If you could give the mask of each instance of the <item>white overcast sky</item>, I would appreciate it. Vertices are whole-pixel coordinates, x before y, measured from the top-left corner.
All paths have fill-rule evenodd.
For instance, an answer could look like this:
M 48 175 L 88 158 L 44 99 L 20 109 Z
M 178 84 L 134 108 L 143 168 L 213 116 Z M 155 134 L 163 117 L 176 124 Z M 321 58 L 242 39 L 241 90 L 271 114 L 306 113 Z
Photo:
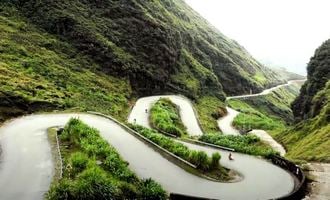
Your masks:
M 235 40 L 245 47 L 255 58 L 265 64 L 287 68 L 289 70 L 301 74 L 306 74 L 306 65 L 309 61 L 310 57 L 314 54 L 315 49 L 321 45 L 323 41 L 330 38 L 330 0 L 184 0 L 225 35 Z

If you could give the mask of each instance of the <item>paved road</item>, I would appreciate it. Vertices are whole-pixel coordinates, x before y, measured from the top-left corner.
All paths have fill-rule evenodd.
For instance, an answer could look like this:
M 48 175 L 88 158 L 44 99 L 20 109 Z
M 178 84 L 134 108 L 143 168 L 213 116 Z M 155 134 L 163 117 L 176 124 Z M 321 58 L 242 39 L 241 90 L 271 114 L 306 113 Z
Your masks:
M 174 95 L 163 95 L 159 96 L 153 96 L 141 98 L 137 101 L 128 118 L 128 121 L 133 124 L 136 119 L 136 123 L 142 125 L 142 126 L 150 128 L 149 119 L 149 113 L 145 112 L 146 108 L 149 111 L 154 103 L 160 99 L 161 98 L 168 98 L 175 104 L 180 107 L 180 115 L 182 122 L 186 125 L 187 129 L 187 131 L 190 135 L 195 136 L 202 135 L 203 133 L 199 125 L 192 105 L 189 99 L 186 98 L 182 96 Z
M 250 132 L 250 133 L 255 135 L 262 139 L 263 141 L 267 143 L 275 150 L 280 153 L 281 156 L 284 156 L 286 153 L 286 151 L 282 145 L 280 144 L 269 135 L 266 131 L 262 130 L 255 129 L 251 131 Z
M 220 129 L 223 133 L 223 134 L 228 135 L 240 135 L 239 131 L 235 128 L 234 128 L 232 124 L 234 120 L 234 119 L 239 113 L 239 112 L 229 107 L 226 107 L 226 108 L 228 112 L 226 116 L 221 118 L 217 121 Z
M 308 165 L 310 169 L 309 174 L 312 178 L 314 181 L 309 185 L 310 187 L 310 193 L 303 199 L 306 200 L 329 200 L 330 198 L 330 164 L 328 163 L 308 163 Z
M 227 100 L 233 99 L 237 99 L 244 98 L 260 96 L 269 94 L 269 93 L 273 92 L 273 91 L 278 89 L 284 87 L 294 84 L 298 83 L 302 83 L 306 81 L 307 80 L 290 80 L 292 81 L 288 81 L 287 83 L 276 86 L 262 91 L 261 93 L 252 94 L 248 95 L 242 95 L 227 97 Z
M 233 154 L 235 161 L 229 161 L 226 159 L 228 152 L 224 151 L 220 151 L 223 156 L 221 163 L 225 166 L 236 170 L 244 175 L 244 180 L 236 183 L 224 183 L 212 182 L 193 175 L 185 171 L 167 160 L 158 153 L 130 134 L 125 131 L 121 126 L 107 119 L 97 116 L 86 114 L 46 114 L 42 115 L 33 115 L 20 118 L 7 123 L 0 128 L 0 141 L 3 151 L 0 172 L 0 199 L 13 200 L 35 200 L 42 199 L 44 193 L 48 190 L 53 172 L 53 165 L 51 157 L 50 148 L 46 136 L 46 129 L 51 126 L 55 126 L 64 125 L 72 117 L 78 117 L 86 123 L 100 130 L 102 136 L 118 150 L 122 157 L 130 163 L 129 167 L 141 178 L 147 178 L 151 177 L 160 183 L 167 191 L 204 197 L 227 199 L 268 199 L 278 197 L 291 192 L 294 186 L 294 180 L 290 174 L 264 160 L 251 156 L 235 153 Z M 211 153 L 218 150 L 210 148 L 187 144 L 194 149 L 201 149 Z M 137 114 L 136 119 L 141 117 Z
M 275 190 L 279 189 L 288 193 L 294 188 L 293 178 L 287 172 L 261 159 L 246 155 L 237 153 L 232 154 L 236 161 L 230 161 L 227 159 L 228 155 L 228 151 L 221 151 L 211 148 L 192 144 L 184 143 L 192 149 L 203 150 L 210 154 L 216 151 L 220 152 L 223 158 L 221 160 L 221 164 L 226 167 L 237 171 L 245 177 L 241 182 L 235 183 L 216 183 L 210 182 L 206 185 L 201 185 L 196 187 L 197 191 L 193 190 L 191 185 L 185 190 L 180 191 L 176 190 L 168 190 L 175 192 L 193 195 L 205 197 L 225 199 L 268 199 L 282 196 L 274 193 L 280 192 Z M 133 122 L 146 127 L 150 127 L 149 122 L 149 114 L 145 112 L 145 108 L 149 110 L 158 99 L 164 97 L 168 98 L 182 109 L 187 108 L 182 106 L 183 101 L 189 101 L 184 104 L 188 107 L 192 105 L 188 99 L 172 95 L 167 95 L 165 96 L 152 96 L 139 99 L 133 109 L 129 117 L 129 122 Z M 202 133 L 192 108 L 189 108 L 189 112 L 181 110 L 180 115 L 184 124 L 188 129 L 188 134 L 197 136 L 196 131 L 191 132 L 190 126 L 196 127 L 200 130 L 199 135 Z M 239 193 L 237 191 L 239 187 Z
M 239 131 L 235 128 L 232 126 L 235 117 L 239 114 L 239 112 L 229 107 L 226 107 L 227 111 L 228 109 L 228 114 L 224 117 L 220 118 L 218 121 L 218 125 L 221 130 L 224 134 L 231 135 L 240 135 Z M 262 130 L 252 130 L 250 133 L 254 134 L 261 138 L 261 139 L 267 143 L 280 153 L 280 155 L 284 156 L 286 152 L 283 146 L 280 144 L 269 135 L 266 131 Z M 266 95 L 280 88 L 288 86 L 293 84 L 300 83 L 304 82 L 306 80 L 290 80 L 292 81 L 288 81 L 288 83 L 279 85 L 272 88 L 268 89 L 265 90 L 260 93 L 248 95 L 241 95 L 237 96 L 227 97 L 227 100 L 234 99 L 238 99 L 247 98 Z

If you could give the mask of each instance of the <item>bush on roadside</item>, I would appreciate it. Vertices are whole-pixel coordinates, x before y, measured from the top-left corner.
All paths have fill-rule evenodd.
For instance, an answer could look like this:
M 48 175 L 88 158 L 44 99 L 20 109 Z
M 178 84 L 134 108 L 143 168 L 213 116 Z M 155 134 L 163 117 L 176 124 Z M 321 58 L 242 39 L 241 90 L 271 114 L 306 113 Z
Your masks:
M 211 134 L 206 134 L 202 135 L 199 139 L 200 141 L 217 145 L 231 148 L 235 149 L 235 151 L 248 154 L 267 157 L 274 155 L 278 155 L 279 153 L 272 149 L 270 146 L 266 145 L 260 141 L 260 138 L 254 135 L 242 135 L 237 136 L 231 135 L 225 135 L 217 133 L 213 133 Z
M 154 130 L 145 128 L 141 126 L 137 125 L 130 124 L 130 127 L 145 137 L 149 139 L 165 149 L 169 151 L 187 161 L 197 166 L 198 169 L 205 171 L 212 170 L 216 169 L 220 167 L 220 165 L 213 165 L 213 155 L 216 159 L 218 156 L 213 154 L 212 158 L 208 156 L 205 152 L 201 151 L 190 150 L 189 148 L 181 143 L 177 142 L 176 141 L 161 134 L 160 134 Z M 219 153 L 218 164 L 221 157 Z
M 74 175 L 75 175 L 81 172 L 86 169 L 87 165 L 89 161 L 89 158 L 84 154 L 80 152 L 76 152 L 71 155 L 69 159 L 70 166 L 72 167 L 71 173 Z
M 152 126 L 157 129 L 164 132 L 174 135 L 179 136 L 179 137 L 185 134 L 186 134 L 186 128 L 181 121 L 179 113 L 179 110 L 175 104 L 170 101 L 170 99 L 166 98 L 162 98 L 156 102 L 152 107 L 150 111 L 150 121 Z
M 215 168 L 219 166 L 219 162 L 221 158 L 221 155 L 217 152 L 212 154 L 211 165 L 214 169 Z
M 151 179 L 147 179 L 143 181 L 142 185 L 142 189 L 141 191 L 142 195 L 141 197 L 142 199 L 157 200 L 161 199 L 167 195 L 160 185 Z

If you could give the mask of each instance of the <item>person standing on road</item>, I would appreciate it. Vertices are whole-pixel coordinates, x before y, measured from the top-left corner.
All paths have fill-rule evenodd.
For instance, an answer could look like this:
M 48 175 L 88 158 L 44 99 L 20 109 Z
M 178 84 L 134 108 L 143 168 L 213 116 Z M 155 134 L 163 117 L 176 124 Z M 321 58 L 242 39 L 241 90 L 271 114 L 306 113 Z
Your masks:
M 234 160 L 231 153 L 229 153 L 228 159 L 230 160 Z

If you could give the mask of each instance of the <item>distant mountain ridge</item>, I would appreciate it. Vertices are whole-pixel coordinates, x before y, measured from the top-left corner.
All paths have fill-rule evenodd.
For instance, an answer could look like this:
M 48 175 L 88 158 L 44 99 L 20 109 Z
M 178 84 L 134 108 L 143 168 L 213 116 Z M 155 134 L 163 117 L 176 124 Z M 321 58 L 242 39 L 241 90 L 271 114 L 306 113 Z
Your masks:
M 280 67 L 276 67 L 270 66 L 271 69 L 280 75 L 283 79 L 288 80 L 303 80 L 307 78 L 308 77 L 299 74 L 288 71 L 286 68 Z M 269 67 L 268 64 L 267 66 Z

